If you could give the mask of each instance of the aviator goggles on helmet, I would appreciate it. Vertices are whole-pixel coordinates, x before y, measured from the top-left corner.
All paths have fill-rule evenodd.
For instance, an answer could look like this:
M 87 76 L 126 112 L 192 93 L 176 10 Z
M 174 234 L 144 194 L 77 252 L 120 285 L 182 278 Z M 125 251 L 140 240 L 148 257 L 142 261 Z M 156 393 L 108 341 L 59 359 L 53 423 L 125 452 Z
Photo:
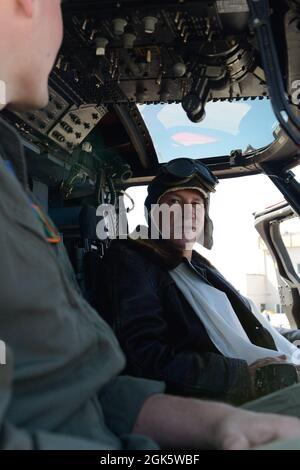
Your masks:
M 186 158 L 178 158 L 162 166 L 160 172 L 160 178 L 166 185 L 181 184 L 188 182 L 194 178 L 198 179 L 201 184 L 210 192 L 215 192 L 215 188 L 219 181 L 217 177 L 203 164 L 198 161 Z

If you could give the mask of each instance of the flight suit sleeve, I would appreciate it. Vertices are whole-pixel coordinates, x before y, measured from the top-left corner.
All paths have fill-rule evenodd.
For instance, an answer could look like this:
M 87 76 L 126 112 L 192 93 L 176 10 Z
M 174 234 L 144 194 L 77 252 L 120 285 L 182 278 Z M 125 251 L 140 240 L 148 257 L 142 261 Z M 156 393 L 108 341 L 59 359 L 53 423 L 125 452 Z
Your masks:
M 123 375 L 118 377 L 105 386 L 101 391 L 99 397 L 108 427 L 117 435 L 121 436 L 132 433 L 133 428 L 139 414 L 144 404 L 152 395 L 164 393 L 166 387 L 164 382 L 155 381 L 127 376 Z
M 41 430 L 31 433 L 24 429 L 17 428 L 7 420 L 7 410 L 10 404 L 12 393 L 13 359 L 11 352 L 7 349 L 6 360 L 6 364 L 0 366 L 0 450 L 102 450 L 97 442 L 91 441 L 83 438 L 70 436 L 57 433 L 53 433 Z

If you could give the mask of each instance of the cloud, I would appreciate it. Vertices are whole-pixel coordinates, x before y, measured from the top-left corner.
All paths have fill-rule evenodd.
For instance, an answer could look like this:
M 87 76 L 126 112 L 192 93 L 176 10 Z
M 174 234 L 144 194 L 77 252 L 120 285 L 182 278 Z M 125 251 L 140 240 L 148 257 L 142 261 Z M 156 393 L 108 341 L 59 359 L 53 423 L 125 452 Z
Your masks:
M 226 102 L 208 102 L 206 106 L 206 117 L 201 123 L 195 124 L 189 120 L 181 105 L 177 104 L 165 104 L 157 116 L 158 120 L 163 124 L 166 129 L 170 129 L 176 127 L 190 127 L 216 130 L 229 133 L 236 136 L 239 134 L 241 121 L 248 113 L 251 109 L 251 105 L 246 103 Z
M 179 132 L 181 133 L 177 133 L 172 136 L 172 140 L 176 142 L 178 144 L 186 146 L 199 145 L 214 143 L 218 141 L 219 140 L 213 137 L 201 134 L 190 133 L 186 132 Z

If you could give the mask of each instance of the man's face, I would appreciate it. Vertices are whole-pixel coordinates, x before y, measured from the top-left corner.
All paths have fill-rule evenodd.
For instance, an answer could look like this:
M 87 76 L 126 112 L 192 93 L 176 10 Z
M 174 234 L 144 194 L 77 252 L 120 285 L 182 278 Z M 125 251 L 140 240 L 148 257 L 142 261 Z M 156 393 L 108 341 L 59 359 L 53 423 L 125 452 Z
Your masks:
M 165 221 L 169 226 L 170 239 L 175 244 L 182 249 L 191 249 L 194 244 L 199 238 L 204 229 L 205 211 L 204 198 L 199 191 L 192 189 L 185 189 L 169 192 L 162 197 L 159 201 L 160 208 L 164 205 L 168 206 L 171 210 L 170 219 Z
M 8 105 L 13 108 L 20 109 L 31 109 L 46 107 L 49 98 L 48 89 L 48 78 L 54 64 L 62 41 L 63 31 L 61 8 L 61 0 L 0 0 L 0 58 L 1 64 L 0 79 L 6 83 Z

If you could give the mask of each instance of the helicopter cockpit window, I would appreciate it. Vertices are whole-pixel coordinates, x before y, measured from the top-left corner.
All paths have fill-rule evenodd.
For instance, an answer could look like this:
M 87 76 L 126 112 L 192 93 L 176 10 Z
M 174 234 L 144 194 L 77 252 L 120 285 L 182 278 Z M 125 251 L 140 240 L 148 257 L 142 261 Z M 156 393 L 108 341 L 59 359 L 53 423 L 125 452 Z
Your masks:
M 189 120 L 180 104 L 140 105 L 139 109 L 151 135 L 160 163 L 164 163 L 174 158 L 184 157 L 195 158 L 212 158 L 216 156 L 222 156 L 229 155 L 232 149 L 240 149 L 244 152 L 263 147 L 273 142 L 274 138 L 273 134 L 277 126 L 277 121 L 272 109 L 269 99 L 262 100 L 227 102 L 223 101 L 217 102 L 209 102 L 206 107 L 206 117 L 199 123 L 194 123 Z

